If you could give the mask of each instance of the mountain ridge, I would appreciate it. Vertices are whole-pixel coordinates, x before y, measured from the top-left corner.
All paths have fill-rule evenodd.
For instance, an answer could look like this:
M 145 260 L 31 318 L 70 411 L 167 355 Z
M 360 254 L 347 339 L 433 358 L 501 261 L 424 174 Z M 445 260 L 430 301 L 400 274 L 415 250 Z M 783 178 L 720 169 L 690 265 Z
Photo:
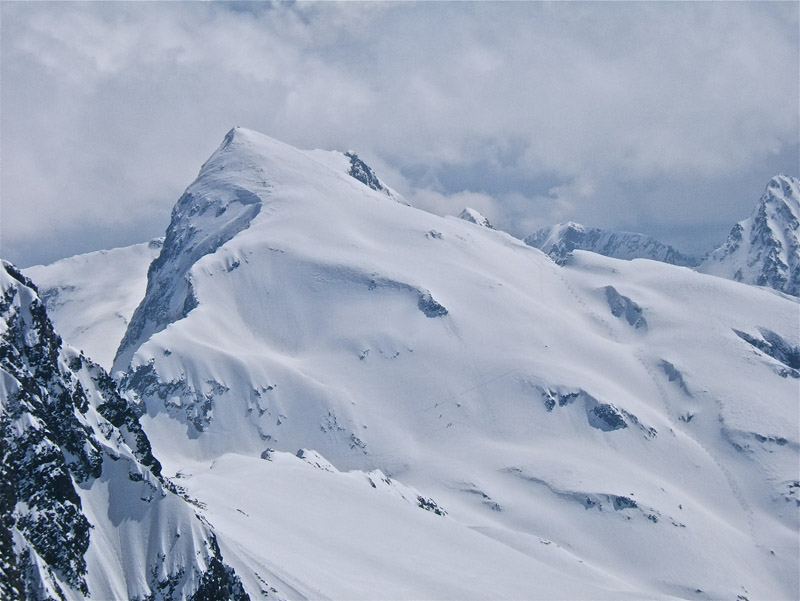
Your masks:
M 231 600 L 249 599 L 234 571 L 224 563 L 214 534 L 201 522 L 163 474 L 133 408 L 118 393 L 114 383 L 101 367 L 69 347 L 63 347 L 32 282 L 10 264 L 3 261 L 0 272 L 2 295 L 0 302 L 0 422 L 3 536 L 0 542 L 0 592 L 5 598 L 46 599 L 122 598 L 171 600 L 179 598 L 211 601 L 224 589 Z
M 538 230 L 524 239 L 526 244 L 540 249 L 559 263 L 565 262 L 573 250 L 585 250 L 613 258 L 629 260 L 636 258 L 651 259 L 675 265 L 693 267 L 700 263 L 700 259 L 682 253 L 673 247 L 662 243 L 650 236 L 638 233 L 587 227 L 574 222 L 564 222 Z
M 644 234 L 588 227 L 574 222 L 567 222 L 542 228 L 524 239 L 527 244 L 542 250 L 562 265 L 570 259 L 572 251 L 581 250 L 621 259 L 644 258 L 692 268 L 700 272 L 752 285 L 768 287 L 793 296 L 800 296 L 800 180 L 792 176 L 778 175 L 771 179 L 749 217 L 735 224 L 725 242 L 702 258 L 686 255 L 674 248 Z
M 116 352 L 134 311 L 143 297 L 146 289 L 147 269 L 160 252 L 164 238 L 159 238 L 130 246 L 87 253 L 63 259 L 48 265 L 31 266 L 20 271 L 36 283 L 50 318 L 57 326 L 59 333 L 73 346 L 83 351 L 93 360 L 109 371 Z
M 748 218 L 737 223 L 732 229 L 726 241 L 721 246 L 710 253 L 698 267 L 698 271 L 754 285 L 767 286 L 794 296 L 800 296 L 800 180 L 786 175 L 778 175 L 771 179 L 761 197 Z

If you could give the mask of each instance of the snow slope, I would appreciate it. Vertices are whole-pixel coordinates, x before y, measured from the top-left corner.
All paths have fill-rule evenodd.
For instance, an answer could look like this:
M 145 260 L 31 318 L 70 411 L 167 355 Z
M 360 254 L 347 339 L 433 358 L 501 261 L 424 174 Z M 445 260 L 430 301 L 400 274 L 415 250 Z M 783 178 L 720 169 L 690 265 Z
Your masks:
M 91 358 L 106 369 L 110 368 L 116 351 L 133 313 L 144 296 L 149 265 L 159 254 L 163 240 L 156 240 L 127 247 L 99 251 L 75 256 L 47 265 L 33 266 L 22 271 L 37 284 L 50 318 L 58 331 L 70 345 L 82 350 Z
M 779 174 L 771 180 L 750 217 L 736 224 L 724 244 L 710 254 L 697 269 L 702 272 L 754 285 L 767 286 L 794 296 L 800 296 L 800 179 Z
M 794 599 L 798 594 L 798 348 L 798 303 L 770 292 L 649 260 L 621 261 L 579 251 L 561 268 L 541 252 L 503 233 L 412 209 L 354 177 L 347 154 L 301 151 L 249 130 L 232 130 L 175 207 L 161 254 L 150 269 L 146 296 L 133 316 L 113 366 L 128 395 L 144 402 L 143 425 L 169 475 L 187 470 L 186 490 L 207 505 L 207 518 L 254 571 L 269 573 L 307 597 L 458 598 L 465 593 L 453 575 L 471 573 L 479 565 L 508 577 L 475 581 L 469 591 L 476 598 L 538 598 L 583 597 Z M 417 545 L 442 550 L 424 561 L 408 559 L 408 546 L 395 546 L 395 518 L 411 532 L 425 531 L 432 516 L 416 508 L 371 501 L 362 475 L 315 473 L 280 453 L 313 448 L 340 470 L 380 471 L 448 510 L 446 531 Z M 352 534 L 359 547 L 340 554 L 346 533 L 325 510 L 384 527 Z M 279 450 L 273 463 L 258 459 L 269 447 Z M 407 586 L 416 574 L 426 576 L 416 588 Z M 304 564 L 296 549 L 307 549 L 310 566 Z
M 7 262 L 0 265 L 0 502 L 3 527 L 0 542 L 0 599 L 137 599 L 219 599 L 223 591 L 229 599 L 243 600 L 248 598 L 236 574 L 224 562 L 214 534 L 165 478 L 132 408 L 118 394 L 107 372 L 71 347 L 62 346 L 32 283 Z
M 682 266 L 694 266 L 700 263 L 698 259 L 684 254 L 672 247 L 644 234 L 591 228 L 572 222 L 568 222 L 542 228 L 524 239 L 527 244 L 540 249 L 552 257 L 558 262 L 563 262 L 573 250 L 584 250 L 619 259 L 645 258 Z
M 451 518 L 435 501 L 377 471 L 340 472 L 313 452 L 304 451 L 314 459 L 305 461 L 287 453 L 273 452 L 269 461 L 232 454 L 221 455 L 211 465 L 199 463 L 182 468 L 178 481 L 208 506 L 201 512 L 240 556 L 247 555 L 255 569 L 236 569 L 243 574 L 271 570 L 267 581 L 294 599 L 477 599 L 641 599 L 641 593 L 613 576 L 583 564 L 573 553 L 548 540 L 532 537 L 509 544 L 486 536 L 479 528 L 472 528 Z M 268 590 L 263 583 L 248 583 L 254 589 Z M 238 494 L 229 494 L 234 485 Z

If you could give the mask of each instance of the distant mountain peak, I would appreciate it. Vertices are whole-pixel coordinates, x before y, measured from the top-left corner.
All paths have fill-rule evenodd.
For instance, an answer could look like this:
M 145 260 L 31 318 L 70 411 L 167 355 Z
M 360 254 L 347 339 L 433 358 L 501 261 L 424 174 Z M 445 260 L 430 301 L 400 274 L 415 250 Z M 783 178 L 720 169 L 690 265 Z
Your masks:
M 644 258 L 668 263 L 680 266 L 694 266 L 700 262 L 697 258 L 684 254 L 672 247 L 644 234 L 639 233 L 592 228 L 571 221 L 543 228 L 533 233 L 524 240 L 528 245 L 541 249 L 558 263 L 565 262 L 573 250 L 584 250 L 615 258 L 628 260 L 636 258 Z
M 783 174 L 779 174 L 771 178 L 771 179 L 767 186 L 768 189 L 782 189 L 785 195 L 793 189 L 797 187 L 798 178 Z
M 797 178 L 781 174 L 772 178 L 750 216 L 734 225 L 726 241 L 709 255 L 697 269 L 702 272 L 754 285 L 767 286 L 794 296 L 800 296 L 800 182 Z
M 343 154 L 350 159 L 350 169 L 348 173 L 357 180 L 360 181 L 372 189 L 378 191 L 383 191 L 387 190 L 373 171 L 364 161 L 360 159 L 356 153 L 352 151 L 347 151 Z
M 486 217 L 476 210 L 468 207 L 465 207 L 458 216 L 461 219 L 489 229 L 495 229 Z

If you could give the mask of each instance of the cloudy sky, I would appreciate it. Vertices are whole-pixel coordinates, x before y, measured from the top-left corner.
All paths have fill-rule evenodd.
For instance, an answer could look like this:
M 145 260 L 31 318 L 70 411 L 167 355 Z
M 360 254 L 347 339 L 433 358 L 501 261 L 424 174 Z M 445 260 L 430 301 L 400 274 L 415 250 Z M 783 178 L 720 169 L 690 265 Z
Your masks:
M 689 252 L 703 253 L 722 240 L 734 222 L 747 217 L 771 176 L 779 173 L 799 175 L 799 3 L 297 3 L 2 3 L 0 10 L 0 255 L 25 266 L 91 250 L 131 244 L 164 234 L 172 206 L 232 125 L 252 128 L 302 148 L 353 149 L 373 166 L 380 177 L 422 209 L 450 215 L 469 205 L 481 211 L 500 228 L 522 237 L 544 225 L 567 220 L 652 234 Z

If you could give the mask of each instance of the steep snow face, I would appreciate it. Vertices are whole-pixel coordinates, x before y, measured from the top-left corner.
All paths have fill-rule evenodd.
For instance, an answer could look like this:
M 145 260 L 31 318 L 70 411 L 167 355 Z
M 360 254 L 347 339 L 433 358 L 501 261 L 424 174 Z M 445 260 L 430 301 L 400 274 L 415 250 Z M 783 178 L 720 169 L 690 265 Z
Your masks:
M 468 207 L 465 207 L 458 216 L 461 219 L 493 230 L 494 228 L 486 217 L 476 210 Z
M 36 282 L 41 298 L 56 329 L 67 343 L 83 351 L 86 355 L 106 369 L 110 369 L 114 356 L 134 311 L 144 297 L 147 283 L 147 271 L 150 263 L 159 255 L 164 239 L 156 240 L 127 247 L 99 251 L 75 256 L 47 265 L 34 266 L 23 270 L 24 274 Z
M 350 175 L 350 162 L 344 154 L 300 151 L 252 132 L 236 129 L 206 165 L 175 210 L 163 252 L 150 270 L 147 294 L 130 325 L 114 365 L 129 395 L 145 402 L 142 423 L 169 475 L 187 469 L 187 490 L 204 502 L 234 540 L 254 549 L 248 560 L 261 567 L 280 563 L 281 551 L 343 536 L 334 519 L 315 519 L 307 531 L 297 513 L 285 515 L 300 530 L 283 532 L 276 549 L 247 533 L 259 523 L 280 524 L 280 514 L 298 504 L 314 512 L 326 509 L 306 498 L 263 505 L 246 493 L 252 473 L 302 494 L 321 494 L 322 484 L 299 485 L 281 466 L 268 474 L 269 450 L 314 449 L 337 469 L 381 470 L 447 510 L 447 519 L 515 552 L 542 562 L 560 576 L 520 576 L 500 594 L 491 582 L 475 582 L 476 598 L 514 597 L 524 587 L 532 599 L 553 593 L 551 577 L 563 583 L 585 568 L 587 586 L 645 598 L 702 594 L 712 598 L 795 598 L 798 588 L 798 373 L 793 359 L 800 350 L 796 302 L 760 289 L 648 260 L 621 261 L 575 250 L 573 260 L 561 268 L 541 252 L 505 234 L 452 218 L 441 218 L 398 203 Z M 408 574 L 392 570 L 386 540 L 373 532 L 356 537 L 374 550 L 370 581 L 358 592 L 335 587 L 336 548 L 319 546 L 313 564 L 329 566 L 317 579 L 298 557 L 284 565 L 284 582 L 317 581 L 320 596 L 385 597 L 460 597 L 452 588 L 402 593 Z M 449 548 L 464 548 L 464 555 L 441 566 L 488 559 L 452 529 Z M 336 504 L 328 515 L 353 514 Z
M 628 260 L 638 258 L 644 258 L 681 266 L 696 266 L 700 260 L 684 254 L 672 247 L 643 234 L 591 228 L 572 222 L 568 222 L 540 229 L 526 238 L 525 243 L 543 251 L 560 263 L 564 262 L 573 250 L 584 250 L 593 252 L 609 257 Z
M 101 367 L 69 347 L 63 347 L 31 282 L 5 261 L 0 270 L 0 506 L 3 528 L 0 537 L 0 596 L 4 599 L 218 599 L 219 583 L 236 599 L 247 599 L 238 577 L 223 561 L 215 537 L 167 481 L 131 406 L 118 394 L 113 381 Z
M 734 226 L 725 243 L 709 255 L 697 269 L 702 272 L 754 285 L 767 286 L 794 296 L 800 296 L 800 179 L 779 174 L 771 180 L 749 218 L 739 222 Z

